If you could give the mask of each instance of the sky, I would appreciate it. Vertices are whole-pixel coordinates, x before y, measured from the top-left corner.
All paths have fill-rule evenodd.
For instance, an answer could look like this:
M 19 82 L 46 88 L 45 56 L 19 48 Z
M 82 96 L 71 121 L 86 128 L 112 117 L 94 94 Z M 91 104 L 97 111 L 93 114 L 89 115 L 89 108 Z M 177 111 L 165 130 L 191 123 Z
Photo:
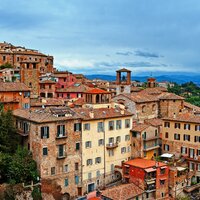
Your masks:
M 200 0 L 92 0 L 19 0 L 15 1 L 11 0 L 0 0 L 0 40 L 29 48 L 37 49 L 42 52 L 54 56 L 54 66 L 60 70 L 67 70 L 75 73 L 94 74 L 114 74 L 117 69 L 124 67 L 130 69 L 134 75 L 153 75 L 173 73 L 200 73 Z

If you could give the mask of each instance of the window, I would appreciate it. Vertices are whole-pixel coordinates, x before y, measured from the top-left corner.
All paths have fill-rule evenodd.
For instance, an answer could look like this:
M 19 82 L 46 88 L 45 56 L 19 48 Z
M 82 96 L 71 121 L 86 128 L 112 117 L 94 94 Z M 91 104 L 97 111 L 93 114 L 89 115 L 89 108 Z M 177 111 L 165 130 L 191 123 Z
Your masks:
M 64 166 L 64 172 L 68 172 L 69 170 L 69 168 L 67 164 Z
M 43 126 L 45 127 L 41 127 L 41 139 L 48 138 L 49 138 L 49 127 L 47 126 Z
M 146 199 L 150 198 L 149 197 L 149 193 L 146 193 Z
M 174 136 L 174 140 L 180 140 L 180 134 L 175 133 Z
M 116 137 L 116 141 L 117 143 L 121 142 L 121 137 L 119 136 Z
M 55 167 L 51 167 L 51 175 L 55 175 Z
M 184 141 L 190 141 L 190 135 L 184 134 Z
M 24 105 L 23 103 L 23 108 L 25 109 L 29 109 L 30 108 L 30 104 L 29 103 L 25 103 Z
M 189 165 L 189 169 L 193 171 L 195 170 L 195 164 L 192 162 L 190 162 Z
M 114 164 L 111 164 L 111 172 L 114 172 Z
M 165 180 L 160 180 L 160 185 L 164 185 L 165 184 Z
M 155 132 L 155 136 L 158 136 L 158 130 L 156 128 Z
M 96 157 L 95 160 L 96 165 L 97 164 L 101 163 L 101 157 Z
M 7 60 L 6 59 L 6 56 L 2 56 L 3 61 Z
M 122 155 L 124 153 L 126 153 L 126 147 L 122 147 L 121 150 Z
M 100 146 L 104 145 L 104 140 L 103 139 L 99 139 L 98 142 L 99 147 Z
M 132 137 L 137 137 L 137 132 L 133 131 L 132 133 Z
M 32 88 L 32 84 L 33 83 L 29 82 L 29 87 Z
M 92 159 L 88 159 L 87 162 L 87 166 L 90 165 L 94 164 L 93 163 Z
M 114 144 L 114 137 L 110 137 L 109 140 L 109 144 Z
M 87 123 L 85 124 L 84 125 L 84 132 L 86 130 L 90 130 L 90 125 L 91 124 Z
M 190 130 L 190 124 L 184 124 L 184 129 L 186 130 Z
M 109 121 L 108 126 L 109 126 L 108 129 L 110 130 L 114 130 L 114 121 Z
M 58 158 L 65 157 L 65 152 L 64 145 L 58 145 Z
M 165 195 L 165 193 L 162 192 L 161 195 L 163 198 Z
M 91 148 L 92 146 L 92 142 L 90 141 L 86 141 L 85 144 L 85 148 Z
M 130 119 L 125 119 L 125 128 L 130 128 Z
M 181 153 L 183 154 L 187 154 L 187 147 L 181 147 Z
M 168 138 L 169 136 L 168 132 L 165 132 L 165 138 Z
M 122 122 L 121 120 L 116 120 L 116 128 L 117 130 L 121 129 L 121 128 L 122 124 L 121 126 Z
M 24 92 L 24 98 L 30 97 L 30 92 Z
M 164 149 L 165 151 L 169 151 L 170 147 L 169 149 L 169 145 L 165 144 L 164 145 Z
M 48 149 L 49 148 L 45 147 L 43 149 L 43 156 L 49 155 L 48 154 Z
M 131 151 L 131 147 L 129 145 L 127 148 L 127 152 L 130 152 Z
M 79 176 L 76 175 L 75 178 L 75 183 L 76 185 L 79 184 Z
M 80 150 L 80 142 L 76 142 L 76 151 Z
M 109 157 L 115 156 L 114 155 L 114 150 L 110 150 L 108 151 Z
M 96 176 L 99 177 L 100 176 L 100 172 L 99 169 L 96 173 Z
M 57 128 L 57 137 L 64 137 L 65 135 L 65 125 L 58 125 Z
M 180 129 L 180 123 L 175 123 L 175 126 L 173 126 L 177 129 Z
M 65 178 L 64 184 L 66 188 L 68 185 L 68 178 Z
M 92 172 L 88 173 L 88 179 L 92 179 L 92 173 L 90 173 Z
M 142 113 L 145 113 L 146 111 L 146 106 L 144 104 L 142 107 Z
M 164 125 L 164 127 L 169 128 L 170 128 L 170 122 L 165 122 Z
M 200 125 L 195 125 L 195 131 L 200 131 Z
M 98 132 L 103 132 L 104 130 L 104 123 L 102 122 L 98 122 Z
M 195 155 L 193 154 L 195 154 L 194 149 L 190 148 L 189 149 L 189 156 L 190 158 L 194 158 Z
M 197 156 L 200 156 L 200 149 L 197 149 Z
M 195 136 L 194 138 L 194 142 L 200 142 L 200 136 Z
M 74 126 L 74 130 L 75 132 L 80 131 L 81 131 L 81 123 L 75 123 Z
M 163 169 L 161 166 L 160 173 L 161 174 L 165 174 L 166 171 L 164 167 Z
M 152 111 L 156 111 L 156 105 L 154 103 L 152 106 Z
M 130 139 L 130 135 L 125 135 L 125 141 L 129 141 Z
M 75 170 L 76 172 L 79 168 L 79 163 L 75 163 Z

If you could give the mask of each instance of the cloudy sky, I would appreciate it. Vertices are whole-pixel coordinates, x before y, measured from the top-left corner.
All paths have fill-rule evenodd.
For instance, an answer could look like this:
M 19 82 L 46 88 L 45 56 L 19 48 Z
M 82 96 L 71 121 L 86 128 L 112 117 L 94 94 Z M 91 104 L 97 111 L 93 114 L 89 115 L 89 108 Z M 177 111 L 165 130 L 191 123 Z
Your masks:
M 40 51 L 54 56 L 55 66 L 60 69 L 87 74 L 113 74 L 115 70 L 124 67 L 132 70 L 135 75 L 152 74 L 157 75 L 161 73 L 166 74 L 170 72 L 187 72 L 200 73 L 200 0 L 92 0 L 5 0 L 0 0 L 0 35 L 1 41 L 11 42 L 15 45 L 19 45 L 40 50 Z

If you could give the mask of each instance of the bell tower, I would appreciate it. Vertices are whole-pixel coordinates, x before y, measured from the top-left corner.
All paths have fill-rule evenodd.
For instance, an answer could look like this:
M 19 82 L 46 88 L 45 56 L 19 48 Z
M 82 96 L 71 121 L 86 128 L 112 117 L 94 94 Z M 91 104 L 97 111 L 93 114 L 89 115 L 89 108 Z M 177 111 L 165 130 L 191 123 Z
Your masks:
M 117 75 L 116 80 L 116 93 L 117 95 L 123 93 L 131 93 L 131 71 L 127 69 L 123 68 L 123 69 L 118 70 L 117 69 L 116 74 L 117 72 L 116 77 Z

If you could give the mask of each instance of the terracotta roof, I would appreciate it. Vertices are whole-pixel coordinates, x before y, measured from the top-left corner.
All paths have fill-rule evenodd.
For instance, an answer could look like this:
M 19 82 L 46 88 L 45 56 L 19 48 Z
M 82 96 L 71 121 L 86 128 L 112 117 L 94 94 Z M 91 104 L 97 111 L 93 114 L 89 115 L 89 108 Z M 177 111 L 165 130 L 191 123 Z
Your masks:
M 80 116 L 74 112 L 74 111 L 69 108 L 65 107 L 56 107 L 52 108 L 38 109 L 33 110 L 23 109 L 18 109 L 13 111 L 13 115 L 17 117 L 21 118 L 38 123 L 51 122 L 61 121 L 65 120 L 74 119 L 80 119 Z
M 141 132 L 148 128 L 150 125 L 146 124 L 135 124 L 137 125 L 133 125 L 132 131 Z
M 65 93 L 63 92 L 74 93 L 72 92 L 76 93 L 80 92 L 84 92 L 90 89 L 89 88 L 89 87 L 85 85 L 82 84 L 78 86 L 71 86 L 67 88 L 65 88 L 57 89 L 56 92 L 62 92 Z
M 145 169 L 148 168 L 156 166 L 156 161 L 152 160 L 145 159 L 139 158 L 135 158 L 137 159 L 130 160 L 126 162 L 123 163 L 126 165 L 128 165 L 137 167 Z M 157 165 L 160 166 L 166 166 L 166 164 L 161 162 L 157 162 Z
M 163 92 L 167 92 L 167 89 L 163 87 L 156 87 L 154 88 L 148 88 L 141 90 L 141 93 L 152 94 L 150 95 L 158 94 L 156 95 L 163 93 Z
M 83 105 L 84 103 L 84 99 L 83 98 L 79 98 L 71 103 L 75 104 L 73 105 Z
M 143 190 L 134 184 L 132 183 L 128 183 L 130 184 L 123 184 L 109 188 L 105 190 L 102 190 L 102 196 L 106 197 L 113 200 L 126 200 L 131 199 L 137 196 L 142 194 L 143 192 Z
M 110 92 L 97 88 L 92 88 L 94 89 L 90 89 L 84 92 L 84 93 L 91 94 L 110 94 Z
M 116 71 L 117 72 L 130 72 L 132 71 L 125 68 L 123 68 Z
M 165 99 L 172 100 L 184 100 L 184 98 L 173 93 L 169 93 L 168 92 L 161 94 L 159 97 L 159 99 L 167 100 Z
M 65 103 L 63 99 L 52 98 L 48 98 L 42 99 L 43 98 L 39 99 L 39 100 L 35 102 L 31 102 L 31 107 L 36 107 L 44 105 L 45 106 L 63 106 Z
M 144 123 L 149 124 L 156 127 L 158 126 L 162 126 L 163 120 L 158 118 L 154 118 L 152 119 L 148 119 L 144 121 L 146 122 Z
M 123 117 L 132 116 L 133 114 L 125 110 L 124 111 L 124 115 L 119 108 L 101 108 L 91 109 L 91 110 L 87 108 L 74 108 L 73 110 L 80 115 L 83 120 L 90 120 L 95 119 L 93 120 L 99 119 L 114 118 Z M 91 117 L 91 113 L 95 114 L 94 115 L 94 117 Z
M 16 82 L 0 82 L 0 92 L 19 92 L 26 91 L 30 91 L 30 87 L 29 89 L 24 83 Z
M 194 105 L 187 102 L 184 102 L 184 107 L 191 109 L 196 113 L 196 112 L 200 112 L 200 107 Z
M 163 118 L 163 120 L 176 121 L 184 122 L 193 123 L 198 123 L 199 125 L 200 121 L 200 116 L 197 116 L 190 113 L 185 113 L 181 114 L 177 115 L 179 116 L 171 117 L 167 117 Z
M 131 92 L 138 92 L 142 90 L 141 88 L 133 86 L 131 86 Z

